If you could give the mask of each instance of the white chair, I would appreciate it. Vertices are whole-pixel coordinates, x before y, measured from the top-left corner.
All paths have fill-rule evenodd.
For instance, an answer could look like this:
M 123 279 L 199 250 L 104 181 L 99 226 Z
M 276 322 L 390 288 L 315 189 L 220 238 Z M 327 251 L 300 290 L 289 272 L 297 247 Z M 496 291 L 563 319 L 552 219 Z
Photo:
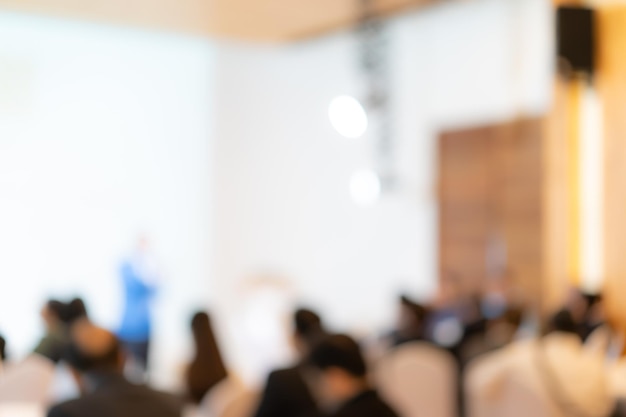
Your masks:
M 465 374 L 465 384 L 467 416 L 472 417 L 561 417 L 559 413 L 545 391 L 536 388 L 541 385 L 534 370 L 529 368 L 528 372 L 500 374 L 504 365 L 500 360 L 499 353 L 485 355 L 474 360 L 467 366 Z
M 257 404 L 258 398 L 257 393 L 248 390 L 240 380 L 234 377 L 229 377 L 211 389 L 196 411 L 198 416 L 207 417 L 249 417 L 252 413 Z
M 79 397 L 80 391 L 77 382 L 68 365 L 62 363 L 58 363 L 54 371 L 53 377 L 48 395 L 49 403 L 54 404 Z
M 604 417 L 610 414 L 612 403 L 609 383 L 601 356 L 585 350 L 575 336 L 549 335 L 541 341 L 532 340 L 516 343 L 497 352 L 485 355 L 470 363 L 466 369 L 464 385 L 466 394 L 467 417 L 528 417 L 569 417 L 573 416 Z
M 38 404 L 24 403 L 2 403 L 0 406 L 0 417 L 45 417 L 46 413 L 45 408 Z
M 458 374 L 456 365 L 452 356 L 446 352 L 424 343 L 414 342 L 402 345 L 394 349 L 381 359 L 376 369 L 375 377 L 380 393 L 399 414 L 404 417 L 453 417 L 457 415 L 457 388 Z
M 33 354 L 22 361 L 7 368 L 0 377 L 0 403 L 19 403 L 38 404 L 42 406 L 47 405 L 52 382 L 55 370 L 55 364 L 48 359 L 39 355 Z

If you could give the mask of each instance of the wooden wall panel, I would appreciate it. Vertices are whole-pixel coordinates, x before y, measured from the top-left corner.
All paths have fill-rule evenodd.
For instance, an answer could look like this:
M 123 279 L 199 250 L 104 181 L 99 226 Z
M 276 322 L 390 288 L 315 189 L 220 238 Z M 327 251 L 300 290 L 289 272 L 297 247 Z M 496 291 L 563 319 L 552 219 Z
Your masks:
M 598 17 L 599 45 L 597 84 L 604 108 L 605 154 L 605 256 L 606 296 L 610 314 L 626 330 L 626 52 L 626 6 L 615 6 L 601 9 Z
M 464 289 L 471 293 L 480 292 L 489 274 L 487 259 L 490 246 L 494 241 L 501 241 L 506 248 L 507 262 L 503 267 L 510 271 L 516 287 L 529 298 L 541 292 L 541 277 L 543 273 L 542 229 L 543 197 L 543 121 L 538 119 L 529 119 L 504 124 L 443 133 L 439 143 L 440 218 L 440 274 L 453 273 L 462 281 Z
M 463 131 L 444 133 L 439 142 L 439 168 L 440 194 L 439 198 L 440 264 L 441 276 L 454 273 L 463 285 L 465 291 L 472 293 L 478 291 L 486 274 L 486 257 L 488 234 L 490 223 L 489 179 L 490 173 L 490 128 L 479 128 Z

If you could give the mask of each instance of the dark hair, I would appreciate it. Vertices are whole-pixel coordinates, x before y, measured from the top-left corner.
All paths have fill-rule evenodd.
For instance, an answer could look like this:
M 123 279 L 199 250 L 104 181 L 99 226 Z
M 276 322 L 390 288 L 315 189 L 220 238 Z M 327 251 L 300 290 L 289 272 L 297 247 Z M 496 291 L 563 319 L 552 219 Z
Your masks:
M 294 314 L 293 318 L 295 331 L 299 336 L 306 337 L 310 335 L 315 333 L 319 333 L 322 329 L 322 324 L 321 319 L 319 315 L 313 311 L 308 309 L 300 308 Z
M 588 306 L 589 309 L 597 304 L 604 302 L 603 301 L 603 295 L 600 293 L 583 293 L 583 296 Z
M 87 318 L 88 314 L 86 306 L 82 298 L 77 297 L 71 300 L 67 305 L 67 312 L 66 319 L 68 324 L 71 324 L 80 319 Z
M 68 304 L 55 299 L 51 299 L 46 302 L 46 309 L 55 316 L 59 320 L 64 323 L 67 323 L 69 313 L 69 309 Z
M 338 368 L 343 370 L 355 377 L 365 377 L 367 370 L 366 364 L 360 348 L 356 341 L 347 335 L 333 335 L 327 337 L 314 348 L 309 357 L 309 362 L 312 366 L 321 370 L 325 370 L 329 368 Z
M 522 323 L 524 318 L 524 313 L 522 309 L 516 308 L 508 308 L 504 313 L 502 317 L 504 321 L 508 324 L 513 326 L 516 328 L 520 327 Z
M 193 317 L 191 321 L 191 328 L 193 335 L 195 346 L 195 356 L 188 369 L 186 379 L 189 397 L 197 403 L 200 403 L 208 391 L 218 383 L 225 379 L 228 375 L 223 359 L 218 346 L 209 315 L 205 312 L 198 312 Z
M 410 311 L 411 315 L 419 322 L 423 322 L 426 318 L 428 311 L 424 306 L 412 300 L 406 295 L 400 295 L 400 304 L 408 311 Z
M 571 313 L 566 309 L 562 309 L 555 314 L 551 317 L 548 324 L 548 328 L 549 332 L 563 332 L 567 333 L 578 334 L 578 328 L 573 318 Z
M 0 362 L 6 360 L 6 341 L 0 334 Z
M 64 357 L 65 361 L 72 367 L 81 372 L 104 371 L 112 371 L 117 370 L 119 364 L 119 360 L 121 352 L 121 346 L 117 338 L 111 334 L 109 344 L 102 351 L 96 354 L 85 351 L 84 346 L 83 348 L 73 335 L 66 347 Z

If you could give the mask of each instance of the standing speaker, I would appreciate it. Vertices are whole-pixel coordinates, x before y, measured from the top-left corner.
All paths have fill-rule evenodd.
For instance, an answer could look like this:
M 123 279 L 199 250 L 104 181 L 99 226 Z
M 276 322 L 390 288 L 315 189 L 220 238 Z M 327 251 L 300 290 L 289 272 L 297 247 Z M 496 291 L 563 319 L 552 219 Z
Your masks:
M 563 6 L 558 8 L 557 13 L 557 51 L 559 59 L 567 63 L 568 72 L 583 73 L 593 76 L 595 59 L 595 15 L 592 9 L 581 7 Z

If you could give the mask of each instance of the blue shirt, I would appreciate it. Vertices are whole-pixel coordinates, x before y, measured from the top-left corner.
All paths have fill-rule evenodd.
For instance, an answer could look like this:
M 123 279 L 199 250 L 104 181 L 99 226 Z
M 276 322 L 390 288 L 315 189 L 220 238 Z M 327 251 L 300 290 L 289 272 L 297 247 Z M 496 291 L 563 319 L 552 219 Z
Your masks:
M 148 280 L 141 276 L 139 270 L 129 259 L 122 264 L 120 271 L 125 295 L 125 304 L 123 318 L 118 333 L 118 337 L 124 341 L 139 342 L 148 341 L 150 337 L 152 324 L 151 324 L 150 301 L 156 289 L 154 285 L 147 284 Z

